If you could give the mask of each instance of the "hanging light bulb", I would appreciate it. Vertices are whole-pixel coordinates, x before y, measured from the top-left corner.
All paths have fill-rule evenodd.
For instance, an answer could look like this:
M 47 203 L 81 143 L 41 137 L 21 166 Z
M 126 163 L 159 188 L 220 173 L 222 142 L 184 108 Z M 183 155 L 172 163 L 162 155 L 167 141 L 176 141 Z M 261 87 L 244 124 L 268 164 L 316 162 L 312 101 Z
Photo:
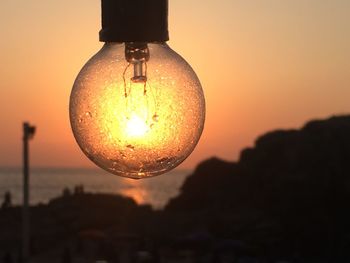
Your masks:
M 195 147 L 203 130 L 205 115 L 205 102 L 201 85 L 195 73 L 187 62 L 165 43 L 168 39 L 167 22 L 167 0 L 102 0 L 102 28 L 99 39 L 105 43 L 101 50 L 87 62 L 76 79 L 70 97 L 70 121 L 76 141 L 87 157 L 100 167 L 116 175 L 138 179 L 162 174 L 177 166 L 188 157 Z

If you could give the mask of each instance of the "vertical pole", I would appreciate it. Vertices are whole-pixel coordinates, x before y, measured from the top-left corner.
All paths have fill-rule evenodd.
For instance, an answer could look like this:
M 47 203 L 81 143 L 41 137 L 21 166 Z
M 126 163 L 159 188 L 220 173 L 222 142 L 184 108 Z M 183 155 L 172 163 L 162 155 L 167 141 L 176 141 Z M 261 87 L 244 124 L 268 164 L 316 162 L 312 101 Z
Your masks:
M 28 261 L 30 254 L 30 227 L 29 194 L 29 145 L 28 140 L 33 136 L 35 128 L 30 126 L 29 123 L 24 122 L 23 125 L 23 194 L 22 217 L 22 258 L 24 262 Z

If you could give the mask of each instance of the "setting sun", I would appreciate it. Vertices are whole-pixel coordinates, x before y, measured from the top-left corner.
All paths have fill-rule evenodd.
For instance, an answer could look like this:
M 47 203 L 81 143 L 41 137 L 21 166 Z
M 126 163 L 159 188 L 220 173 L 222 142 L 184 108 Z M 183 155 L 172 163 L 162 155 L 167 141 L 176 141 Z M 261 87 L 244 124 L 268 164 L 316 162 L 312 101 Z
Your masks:
M 205 112 L 205 103 L 203 91 L 199 80 L 189 64 L 165 43 L 141 43 L 139 47 L 126 43 L 106 43 L 103 47 L 83 68 L 76 79 L 70 98 L 70 118 L 73 133 L 81 149 L 98 166 L 116 175 L 139 179 L 162 174 L 176 167 L 191 153 L 198 142 L 204 126 Z M 150 57 L 146 60 L 130 59 L 124 54 L 133 54 L 141 49 Z M 141 69 L 147 68 L 147 72 Z
M 350 96 L 349 61 L 350 46 L 349 1 L 274 1 L 239 1 L 225 0 L 219 5 L 214 1 L 199 5 L 197 1 L 179 0 L 169 2 L 169 16 L 170 46 L 184 57 L 195 70 L 205 91 L 207 111 L 205 127 L 202 138 L 194 151 L 181 167 L 194 168 L 198 162 L 213 155 L 230 160 L 237 160 L 242 148 L 253 145 L 256 136 L 271 128 L 297 128 L 309 119 L 350 112 Z M 0 100 L 1 117 L 2 135 L 0 142 L 0 164 L 4 166 L 15 166 L 21 164 L 20 123 L 27 120 L 38 126 L 38 135 L 33 144 L 31 160 L 34 166 L 46 166 L 91 167 L 91 163 L 84 156 L 76 145 L 70 129 L 68 111 L 68 99 L 72 83 L 87 58 L 101 47 L 97 33 L 100 28 L 100 1 L 87 1 L 79 0 L 67 2 L 29 1 L 12 0 L 0 2 L 0 13 L 3 21 L 0 25 L 0 30 L 7 40 L 0 43 L 1 53 L 0 73 L 2 86 Z M 149 135 L 150 130 L 143 135 Z
M 0 262 L 49 263 L 64 262 L 216 262 L 294 262 L 350 262 L 350 39 L 350 0 L 250 0 L 199 1 L 195 0 L 98 0 L 50 1 L 0 0 L 0 125 Z
M 143 119 L 136 115 L 132 115 L 127 121 L 126 128 L 126 132 L 128 136 L 133 137 L 139 137 L 144 135 L 148 132 L 150 128 Z

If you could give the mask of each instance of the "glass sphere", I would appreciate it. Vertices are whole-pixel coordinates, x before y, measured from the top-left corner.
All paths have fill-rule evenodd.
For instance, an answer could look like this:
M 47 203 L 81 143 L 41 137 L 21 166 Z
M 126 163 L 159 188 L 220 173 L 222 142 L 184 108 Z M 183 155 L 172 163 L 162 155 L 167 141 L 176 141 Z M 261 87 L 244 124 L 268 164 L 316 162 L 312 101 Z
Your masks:
M 205 117 L 205 101 L 200 82 L 188 63 L 165 43 L 149 43 L 143 48 L 134 47 L 128 48 L 126 43 L 106 43 L 98 53 L 89 60 L 76 78 L 70 97 L 70 122 L 77 143 L 88 158 L 100 167 L 116 175 L 138 179 L 158 175 L 166 172 L 177 166 L 188 157 L 195 147 L 202 133 Z

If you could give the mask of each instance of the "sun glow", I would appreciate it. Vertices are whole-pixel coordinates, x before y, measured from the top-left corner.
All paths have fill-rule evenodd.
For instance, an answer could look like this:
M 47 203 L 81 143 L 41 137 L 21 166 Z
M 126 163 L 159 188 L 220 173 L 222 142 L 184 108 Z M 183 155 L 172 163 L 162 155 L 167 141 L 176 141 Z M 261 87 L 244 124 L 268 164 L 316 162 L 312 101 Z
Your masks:
M 140 137 L 144 135 L 148 132 L 150 128 L 143 119 L 138 116 L 134 114 L 129 118 L 128 119 L 126 125 L 126 133 L 131 137 Z
M 197 142 L 203 128 L 205 107 L 203 94 L 199 81 L 192 69 L 178 55 L 165 45 L 153 44 L 148 44 L 149 51 L 152 55 L 147 64 L 147 78 L 133 79 L 141 71 L 135 73 L 134 64 L 129 64 L 125 59 L 125 44 L 107 44 L 98 55 L 90 61 L 77 78 L 72 91 L 70 103 L 70 117 L 73 131 L 79 145 L 91 160 L 104 169 L 118 175 L 134 178 L 142 178 L 158 175 L 175 167 L 183 161 L 193 149 Z

